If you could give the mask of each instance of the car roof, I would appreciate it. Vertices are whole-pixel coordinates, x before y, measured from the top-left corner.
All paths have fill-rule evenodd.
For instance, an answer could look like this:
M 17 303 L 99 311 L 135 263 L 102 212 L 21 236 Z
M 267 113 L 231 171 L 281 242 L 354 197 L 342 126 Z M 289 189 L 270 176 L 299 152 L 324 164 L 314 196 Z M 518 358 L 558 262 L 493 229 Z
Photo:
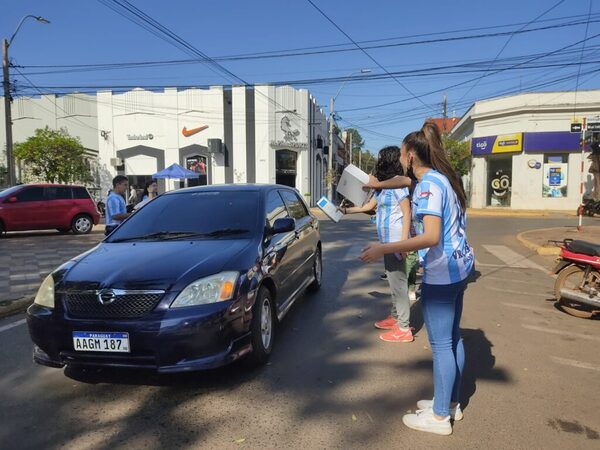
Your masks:
M 76 187 L 80 188 L 85 186 L 78 185 L 68 184 L 46 183 L 32 183 L 30 184 L 26 184 L 16 185 L 13 187 L 66 187 Z
M 212 185 L 200 186 L 178 189 L 166 192 L 164 195 L 168 195 L 184 193 L 205 192 L 258 192 L 265 193 L 275 188 L 296 191 L 294 188 L 285 185 L 269 184 L 223 184 L 219 185 Z

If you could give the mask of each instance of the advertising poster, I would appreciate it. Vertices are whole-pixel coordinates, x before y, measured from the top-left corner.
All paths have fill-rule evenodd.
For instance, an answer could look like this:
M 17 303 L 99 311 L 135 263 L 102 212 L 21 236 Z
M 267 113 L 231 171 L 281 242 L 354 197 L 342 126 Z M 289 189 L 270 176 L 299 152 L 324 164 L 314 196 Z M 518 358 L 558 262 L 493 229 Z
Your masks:
M 567 186 L 568 180 L 567 178 L 568 164 L 562 163 L 546 163 L 544 166 L 543 197 L 548 198 L 562 198 L 567 196 Z

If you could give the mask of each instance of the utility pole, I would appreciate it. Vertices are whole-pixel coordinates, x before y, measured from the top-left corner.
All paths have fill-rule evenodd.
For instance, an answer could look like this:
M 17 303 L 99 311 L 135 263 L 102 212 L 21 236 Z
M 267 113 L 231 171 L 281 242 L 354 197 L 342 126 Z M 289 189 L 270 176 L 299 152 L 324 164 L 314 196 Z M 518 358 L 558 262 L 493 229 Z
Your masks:
M 447 117 L 447 97 L 445 94 L 443 97 L 443 103 L 442 116 L 445 120 Z
M 8 185 L 12 187 L 16 182 L 13 152 L 12 128 L 11 105 L 11 99 L 9 72 L 9 66 L 8 51 L 9 43 L 7 39 L 3 39 L 2 44 L 3 72 L 3 81 L 4 103 L 5 114 L 6 144 L 6 153 L 8 174 Z
M 362 170 L 362 151 L 359 147 L 358 152 L 359 150 L 359 163 L 358 168 Z
M 353 133 L 351 132 L 348 133 L 349 137 L 349 148 L 350 160 L 350 164 L 353 164 L 352 154 L 353 152 Z
M 328 198 L 331 202 L 333 199 L 333 176 L 334 140 L 334 99 L 333 96 L 330 100 L 329 113 L 329 151 L 328 160 L 327 183 L 327 192 Z

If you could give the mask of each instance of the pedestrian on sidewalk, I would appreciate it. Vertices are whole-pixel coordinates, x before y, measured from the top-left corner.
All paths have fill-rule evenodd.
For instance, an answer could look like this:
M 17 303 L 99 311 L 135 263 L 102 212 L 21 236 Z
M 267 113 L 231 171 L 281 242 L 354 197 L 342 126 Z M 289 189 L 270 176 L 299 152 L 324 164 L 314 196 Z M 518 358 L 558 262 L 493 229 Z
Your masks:
M 112 180 L 113 188 L 110 192 L 106 202 L 105 219 L 106 229 L 105 234 L 109 234 L 109 226 L 117 226 L 131 214 L 127 212 L 127 206 L 125 200 L 125 196 L 128 191 L 128 178 L 122 175 L 118 175 Z
M 397 242 L 408 239 L 411 225 L 411 219 L 409 191 L 406 187 L 397 189 L 377 189 L 371 200 L 361 207 L 342 208 L 342 212 L 349 214 L 369 212 L 376 208 L 376 222 L 379 241 L 384 244 Z M 387 342 L 406 343 L 414 340 L 410 324 L 410 302 L 408 292 L 408 281 L 405 256 L 401 252 L 384 255 L 384 262 L 386 278 L 390 286 L 392 298 L 392 308 L 391 313 L 387 318 L 375 322 L 374 326 L 379 329 L 388 331 L 380 335 L 380 339 Z M 400 148 L 396 146 L 389 146 L 380 150 L 374 175 L 381 180 L 385 180 L 404 175 L 404 171 L 400 162 Z
M 384 255 L 417 250 L 424 270 L 421 298 L 423 314 L 433 354 L 434 400 L 419 400 L 417 413 L 405 415 L 402 420 L 409 428 L 444 435 L 452 434 L 450 419 L 462 420 L 462 413 L 459 402 L 461 379 L 464 363 L 464 351 L 460 330 L 464 291 L 474 266 L 474 255 L 466 236 L 466 197 L 455 171 L 451 168 L 443 148 L 440 132 L 435 124 L 427 121 L 420 131 L 411 133 L 405 137 L 401 150 L 401 160 L 406 173 L 412 173 L 419 180 L 412 197 L 413 221 L 418 235 L 408 240 L 384 244 L 372 244 L 365 248 L 361 256 L 363 262 L 373 262 Z M 397 188 L 407 185 L 402 176 L 385 181 L 372 180 L 367 186 L 375 189 Z

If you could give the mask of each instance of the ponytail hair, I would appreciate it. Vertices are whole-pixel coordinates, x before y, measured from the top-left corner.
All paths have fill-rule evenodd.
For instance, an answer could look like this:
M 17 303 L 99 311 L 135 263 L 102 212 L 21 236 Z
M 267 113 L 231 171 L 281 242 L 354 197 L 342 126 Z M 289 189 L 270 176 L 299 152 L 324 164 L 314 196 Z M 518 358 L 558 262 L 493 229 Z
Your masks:
M 420 131 L 411 133 L 405 137 L 403 144 L 409 150 L 413 150 L 416 154 L 421 162 L 446 176 L 456 195 L 463 211 L 466 210 L 467 198 L 460 178 L 449 162 L 443 147 L 441 134 L 439 129 L 436 124 L 430 121 L 426 121 Z

